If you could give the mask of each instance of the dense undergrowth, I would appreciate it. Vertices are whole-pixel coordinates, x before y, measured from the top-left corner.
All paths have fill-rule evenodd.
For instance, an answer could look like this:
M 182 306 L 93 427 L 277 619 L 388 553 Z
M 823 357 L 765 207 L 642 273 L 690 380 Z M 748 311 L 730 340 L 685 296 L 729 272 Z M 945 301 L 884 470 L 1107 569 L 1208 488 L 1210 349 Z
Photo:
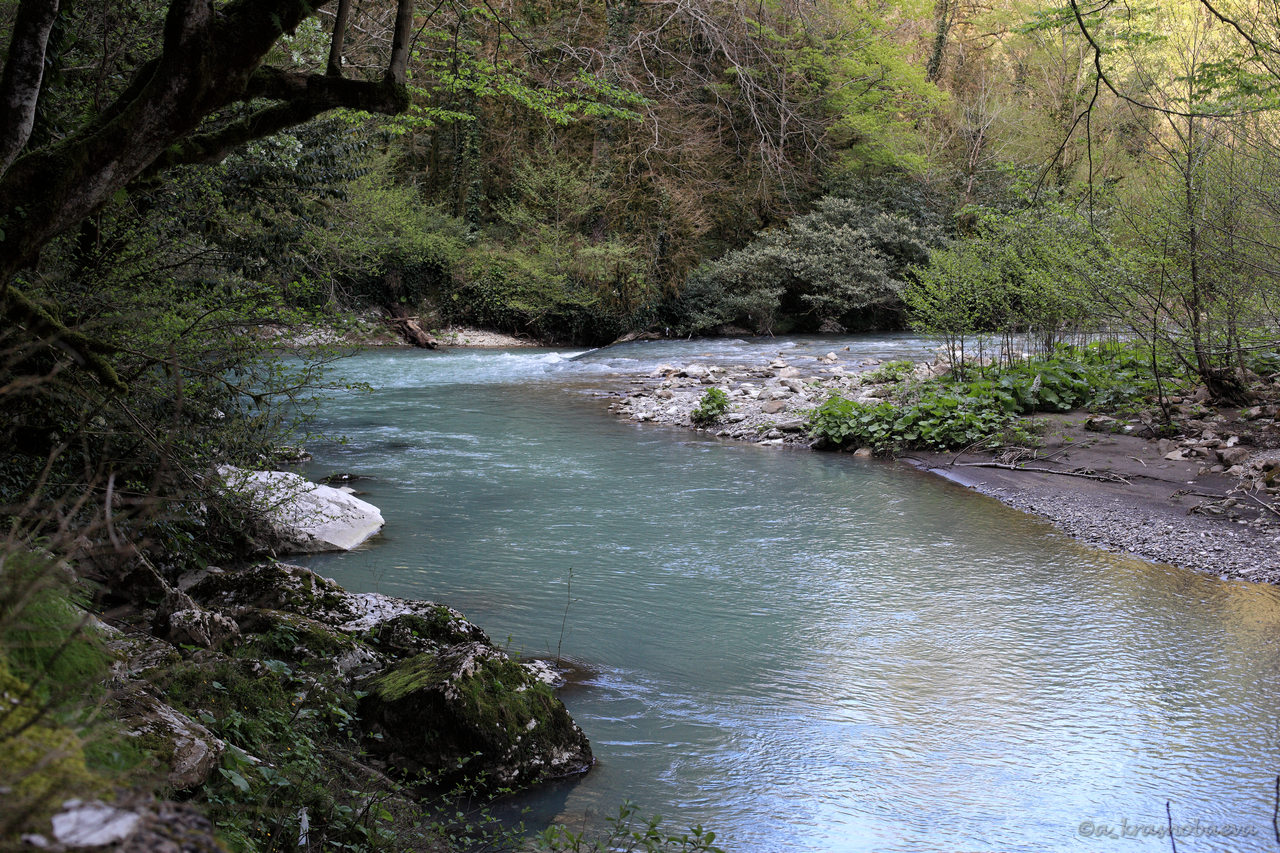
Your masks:
M 873 382 L 896 382 L 890 398 L 874 403 L 856 402 L 835 395 L 814 410 L 810 420 L 811 433 L 835 447 L 868 447 L 882 452 L 921 448 L 936 450 L 1035 442 L 1036 422 L 1029 416 L 1046 412 L 1063 412 L 1077 408 L 1109 412 L 1132 410 L 1152 403 L 1159 389 L 1150 367 L 1150 353 L 1125 344 L 1093 344 L 1081 347 L 1060 346 L 1049 356 L 984 367 L 970 372 L 969 378 L 946 377 L 920 382 L 910 380 L 910 362 L 891 362 L 866 377 Z

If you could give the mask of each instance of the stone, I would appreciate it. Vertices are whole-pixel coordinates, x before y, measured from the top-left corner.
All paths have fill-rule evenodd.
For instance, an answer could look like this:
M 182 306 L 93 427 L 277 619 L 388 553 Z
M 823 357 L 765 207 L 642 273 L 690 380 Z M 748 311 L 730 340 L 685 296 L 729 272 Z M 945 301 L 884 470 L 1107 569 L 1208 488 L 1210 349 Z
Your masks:
M 239 629 L 235 622 L 225 616 L 202 609 L 187 593 L 177 589 L 171 589 L 166 594 L 153 617 L 152 628 L 155 635 L 175 645 L 191 645 L 207 649 L 217 649 L 227 641 L 239 635 Z
M 873 451 L 871 448 L 864 447 L 856 449 L 853 453 L 854 458 L 869 458 L 873 457 Z
M 1163 459 L 1170 461 L 1184 461 L 1185 459 L 1184 454 L 1182 450 L 1175 450 L 1164 454 Z
M 782 432 L 797 433 L 804 432 L 806 428 L 806 424 L 805 420 L 798 418 L 778 422 L 775 427 Z
M 147 689 L 136 684 L 120 700 L 121 713 L 118 718 L 130 735 L 144 741 L 148 752 L 154 755 L 168 768 L 166 782 L 176 790 L 191 790 L 203 784 L 218 765 L 226 744 L 200 723 L 188 717 L 162 701 Z
M 785 411 L 787 406 L 785 402 L 781 400 L 771 400 L 763 404 L 761 411 L 765 414 L 776 414 Z
M 692 364 L 684 367 L 677 375 L 684 377 L 695 379 L 702 379 L 708 375 L 708 369 L 702 365 L 696 364 Z
M 1237 446 L 1219 449 L 1216 452 L 1217 457 L 1225 464 L 1229 466 L 1239 465 L 1247 461 L 1252 454 L 1248 448 Z
M 284 552 L 303 553 L 351 550 L 378 533 L 384 524 L 380 511 L 373 505 L 331 487 L 309 482 L 297 474 L 274 471 L 250 471 L 222 465 L 219 471 L 228 489 L 249 499 L 272 544 Z
M 423 653 L 370 680 L 360 706 L 360 718 L 368 731 L 368 749 L 395 767 L 412 773 L 423 772 L 434 781 L 446 784 L 469 778 L 487 788 L 522 787 L 541 781 L 584 773 L 595 762 L 587 739 L 535 668 L 523 666 L 487 643 L 475 642 L 452 647 L 438 653 Z
M 846 330 L 839 322 L 831 318 L 824 318 L 817 329 L 820 334 L 844 334 Z
M 99 802 L 84 803 L 78 800 L 69 800 L 64 805 L 64 810 L 52 818 L 53 836 L 58 843 L 72 847 L 102 847 L 124 841 L 133 834 L 141 819 L 140 815 Z
M 1121 422 L 1115 418 L 1104 415 L 1092 415 L 1085 420 L 1084 427 L 1086 430 L 1095 432 L 1112 433 L 1119 432 L 1121 428 Z
M 802 393 L 806 390 L 805 385 L 801 380 L 793 378 L 785 378 L 781 380 L 780 384 L 794 393 Z
M 1260 406 L 1255 406 L 1244 409 L 1240 413 L 1241 418 L 1245 420 L 1255 420 L 1263 416 L 1263 408 Z
M 744 413 L 737 412 L 739 413 L 731 413 L 725 416 L 725 421 L 729 423 L 739 423 L 747 419 L 747 415 Z

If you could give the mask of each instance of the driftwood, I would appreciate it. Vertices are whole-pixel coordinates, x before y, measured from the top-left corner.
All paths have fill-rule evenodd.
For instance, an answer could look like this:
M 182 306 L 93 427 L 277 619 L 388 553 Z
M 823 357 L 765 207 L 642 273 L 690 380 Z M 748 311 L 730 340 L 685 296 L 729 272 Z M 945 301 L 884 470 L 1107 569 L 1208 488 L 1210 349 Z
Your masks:
M 416 347 L 430 349 L 437 349 L 439 342 L 421 327 L 418 317 L 409 315 L 402 308 L 388 315 L 387 320 L 392 329 L 409 344 Z
M 1032 467 L 996 462 L 974 462 L 970 463 L 953 463 L 958 467 L 976 467 L 1050 474 L 1082 478 L 1099 481 L 1124 483 L 1129 486 L 1129 480 L 1117 474 L 1108 472 L 1100 474 L 1089 472 L 1056 470 L 1040 467 Z

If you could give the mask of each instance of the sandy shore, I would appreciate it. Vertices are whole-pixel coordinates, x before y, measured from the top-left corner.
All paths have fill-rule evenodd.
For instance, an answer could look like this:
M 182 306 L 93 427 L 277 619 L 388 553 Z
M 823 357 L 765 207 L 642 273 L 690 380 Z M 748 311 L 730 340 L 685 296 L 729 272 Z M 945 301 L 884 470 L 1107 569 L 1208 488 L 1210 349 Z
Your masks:
M 1075 538 L 1101 548 L 1230 578 L 1280 583 L 1280 423 L 1275 406 L 1260 406 L 1245 412 L 1211 409 L 1189 400 L 1178 407 L 1180 435 L 1158 441 L 1140 437 L 1130 425 L 1080 412 L 1044 417 L 1041 447 L 970 453 L 907 453 L 901 458 L 925 470 L 1048 520 Z M 610 409 L 625 419 L 696 429 L 689 416 L 709 386 L 727 393 L 731 407 L 707 432 L 726 439 L 750 441 L 760 445 L 811 447 L 805 427 L 808 411 L 834 393 L 867 402 L 889 395 L 888 386 L 866 379 L 877 363 L 870 361 L 851 367 L 830 358 L 778 358 L 767 363 L 721 367 L 696 364 L 662 366 L 617 396 Z M 918 365 L 917 378 L 937 375 L 942 365 Z M 858 455 L 870 456 L 870 450 L 854 449 Z

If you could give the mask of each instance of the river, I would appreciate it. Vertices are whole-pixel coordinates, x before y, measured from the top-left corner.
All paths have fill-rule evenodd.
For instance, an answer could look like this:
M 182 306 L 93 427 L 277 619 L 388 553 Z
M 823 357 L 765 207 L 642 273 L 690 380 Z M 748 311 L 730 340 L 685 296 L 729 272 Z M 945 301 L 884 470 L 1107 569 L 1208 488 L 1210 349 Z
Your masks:
M 562 696 L 593 744 L 599 763 L 587 776 L 519 797 L 531 824 L 606 818 L 626 798 L 672 827 L 706 824 L 730 851 L 976 851 L 1165 850 L 1166 800 L 1180 832 L 1178 851 L 1274 850 L 1272 818 L 1280 754 L 1280 595 L 1275 588 L 1223 581 L 1082 547 L 1045 523 L 907 466 L 834 454 L 726 442 L 673 428 L 615 420 L 593 389 L 622 387 L 660 362 L 730 362 L 785 353 L 792 359 L 837 350 L 844 361 L 921 355 L 928 345 L 906 335 L 825 339 L 630 344 L 587 354 L 562 350 L 366 351 L 337 365 L 341 376 L 372 385 L 372 393 L 334 393 L 322 407 L 318 427 L 349 441 L 311 441 L 310 476 L 349 471 L 369 478 L 355 483 L 388 520 L 384 533 L 361 551 L 312 558 L 308 564 L 351 589 L 442 601 L 461 610 L 513 653 L 571 659 L 590 674 Z

